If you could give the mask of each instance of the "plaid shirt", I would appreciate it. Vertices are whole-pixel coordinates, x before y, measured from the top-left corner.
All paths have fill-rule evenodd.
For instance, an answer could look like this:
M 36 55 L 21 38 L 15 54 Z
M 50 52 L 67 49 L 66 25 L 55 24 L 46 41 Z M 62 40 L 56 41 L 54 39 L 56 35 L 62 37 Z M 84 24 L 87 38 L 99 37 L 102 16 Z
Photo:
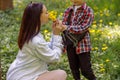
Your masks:
M 78 34 L 82 33 L 83 31 L 88 30 L 89 27 L 93 21 L 94 15 L 93 16 L 93 11 L 90 7 L 85 4 L 87 3 L 82 4 L 78 9 L 77 7 L 77 9 L 74 15 L 74 6 L 72 6 L 65 10 L 64 14 L 63 15 L 63 19 L 62 23 L 65 25 L 67 25 L 67 31 L 71 33 Z M 89 52 L 91 49 L 90 36 L 89 32 L 87 32 L 83 40 L 79 42 L 77 46 L 76 47 L 76 53 L 78 54 L 86 52 Z M 69 26 L 67 20 L 69 14 L 71 10 L 73 10 L 70 21 L 70 22 Z

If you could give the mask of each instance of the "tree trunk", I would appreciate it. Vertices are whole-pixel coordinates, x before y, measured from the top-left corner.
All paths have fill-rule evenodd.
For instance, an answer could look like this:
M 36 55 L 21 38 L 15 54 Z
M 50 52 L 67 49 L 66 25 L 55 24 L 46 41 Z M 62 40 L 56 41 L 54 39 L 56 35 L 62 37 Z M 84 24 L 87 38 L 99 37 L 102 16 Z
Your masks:
M 12 9 L 13 7 L 13 0 L 0 0 L 0 10 Z

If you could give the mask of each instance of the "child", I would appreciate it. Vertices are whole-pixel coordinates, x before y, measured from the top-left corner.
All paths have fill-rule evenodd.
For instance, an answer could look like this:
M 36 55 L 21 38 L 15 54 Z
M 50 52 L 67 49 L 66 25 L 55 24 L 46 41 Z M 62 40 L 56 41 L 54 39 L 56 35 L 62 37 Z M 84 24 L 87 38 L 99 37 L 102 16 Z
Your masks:
M 66 48 L 67 53 L 70 66 L 71 71 L 75 80 L 81 80 L 80 75 L 80 73 L 79 68 L 81 71 L 82 75 L 88 79 L 89 80 L 96 80 L 96 78 L 91 67 L 91 63 L 90 60 L 91 62 L 90 58 L 91 60 L 90 53 L 91 49 L 90 36 L 89 31 L 88 29 L 91 24 L 93 20 L 93 13 L 92 9 L 88 6 L 86 4 L 84 1 L 85 0 L 71 0 L 71 1 L 73 4 L 73 6 L 72 6 L 67 9 L 66 10 L 63 15 L 63 19 L 62 24 L 66 26 L 67 27 L 65 31 L 63 31 L 63 36 L 64 34 L 63 38 L 64 44 Z M 80 38 L 84 38 L 82 39 L 77 42 L 77 41 L 74 36 L 71 36 L 72 34 L 80 36 L 83 36 Z

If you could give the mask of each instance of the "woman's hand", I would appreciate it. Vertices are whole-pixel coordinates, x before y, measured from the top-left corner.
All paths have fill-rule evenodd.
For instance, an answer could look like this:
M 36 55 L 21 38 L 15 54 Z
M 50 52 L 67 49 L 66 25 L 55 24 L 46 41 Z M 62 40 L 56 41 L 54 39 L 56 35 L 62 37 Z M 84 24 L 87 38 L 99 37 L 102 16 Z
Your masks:
M 67 26 L 62 24 L 62 21 L 60 20 L 58 20 L 59 23 L 62 28 L 61 31 L 62 32 L 67 29 Z
M 66 30 L 67 28 L 67 26 L 66 25 L 62 25 L 62 31 Z
M 60 26 L 62 26 L 60 22 L 57 20 L 53 22 L 52 26 L 53 34 L 55 35 L 59 35 L 62 29 L 62 27 Z
M 53 32 L 53 34 L 59 35 L 60 33 L 61 32 L 62 32 L 67 29 L 67 26 L 62 24 L 62 21 L 58 20 L 54 21 L 52 26 Z

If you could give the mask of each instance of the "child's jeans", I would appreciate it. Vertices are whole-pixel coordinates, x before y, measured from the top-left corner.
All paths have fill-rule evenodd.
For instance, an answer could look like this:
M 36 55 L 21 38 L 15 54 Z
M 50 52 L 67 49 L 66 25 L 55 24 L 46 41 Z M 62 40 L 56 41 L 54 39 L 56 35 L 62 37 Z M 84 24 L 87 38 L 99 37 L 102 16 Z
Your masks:
M 90 63 L 91 59 L 90 60 L 91 56 L 90 58 L 90 52 L 80 53 L 82 54 L 76 54 L 76 50 L 75 47 L 71 46 L 67 46 L 67 52 L 70 68 L 72 73 L 75 80 L 81 80 L 80 77 L 80 72 L 81 72 L 83 76 L 87 78 L 89 80 L 96 80 L 96 78 L 92 70 L 91 65 L 91 61 Z

